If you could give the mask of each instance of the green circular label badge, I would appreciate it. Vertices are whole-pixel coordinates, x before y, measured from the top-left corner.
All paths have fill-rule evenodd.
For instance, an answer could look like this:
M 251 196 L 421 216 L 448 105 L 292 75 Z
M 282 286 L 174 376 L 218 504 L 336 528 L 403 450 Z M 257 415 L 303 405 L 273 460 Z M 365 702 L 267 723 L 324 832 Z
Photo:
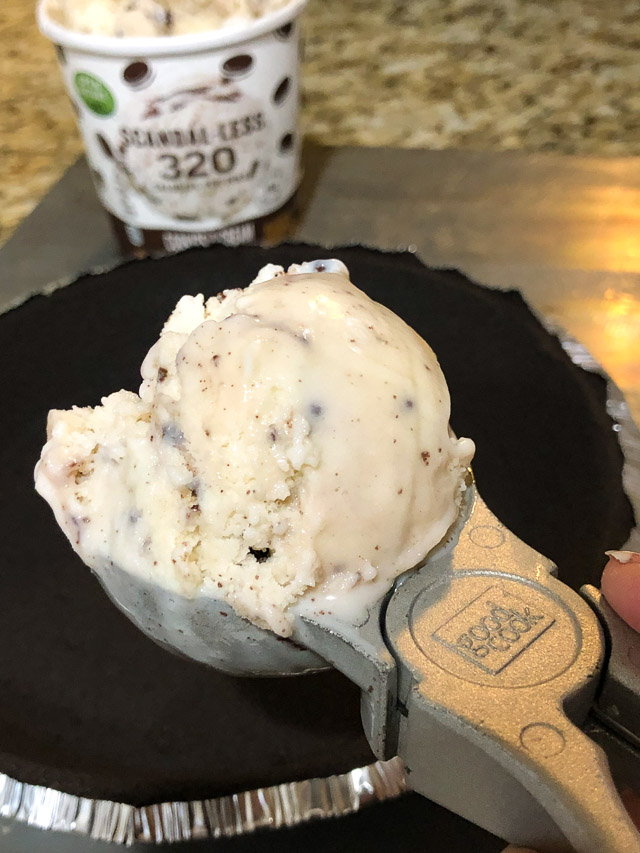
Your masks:
M 100 116 L 109 116 L 115 111 L 115 99 L 113 95 L 106 85 L 98 77 L 86 72 L 77 72 L 74 77 L 74 81 L 76 89 L 82 100 L 91 111 Z

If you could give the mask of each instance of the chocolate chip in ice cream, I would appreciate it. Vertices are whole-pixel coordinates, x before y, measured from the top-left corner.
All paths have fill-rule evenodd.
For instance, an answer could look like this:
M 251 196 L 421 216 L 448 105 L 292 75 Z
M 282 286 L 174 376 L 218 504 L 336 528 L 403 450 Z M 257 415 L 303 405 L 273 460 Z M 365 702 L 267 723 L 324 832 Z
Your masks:
M 283 103 L 289 92 L 291 85 L 291 77 L 285 77 L 278 85 L 274 92 L 273 97 L 273 102 L 278 105 Z
M 282 137 L 280 141 L 279 147 L 281 152 L 285 153 L 289 151 L 293 148 L 294 140 L 294 135 L 289 132 Z
M 126 83 L 135 88 L 141 87 L 151 81 L 151 70 L 147 62 L 141 60 L 137 60 L 128 64 L 123 71 L 123 78 Z
M 253 57 L 248 54 L 238 54 L 228 59 L 223 63 L 222 68 L 225 75 L 236 77 L 243 77 L 251 72 L 254 62 Z
M 162 436 L 165 441 L 172 446 L 179 447 L 184 443 L 184 434 L 180 428 L 174 423 L 164 424 L 162 428 Z
M 258 549 L 254 548 L 249 548 L 249 553 L 260 563 L 264 562 L 270 558 L 272 554 L 271 548 Z

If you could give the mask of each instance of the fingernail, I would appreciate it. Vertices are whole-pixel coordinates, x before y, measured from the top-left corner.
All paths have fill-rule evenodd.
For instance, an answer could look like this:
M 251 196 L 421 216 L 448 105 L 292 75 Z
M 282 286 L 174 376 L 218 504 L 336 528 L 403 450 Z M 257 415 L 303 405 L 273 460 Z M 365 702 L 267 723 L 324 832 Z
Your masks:
M 632 563 L 640 563 L 640 553 L 632 551 L 622 550 L 609 550 L 604 553 L 618 562 L 623 564 Z

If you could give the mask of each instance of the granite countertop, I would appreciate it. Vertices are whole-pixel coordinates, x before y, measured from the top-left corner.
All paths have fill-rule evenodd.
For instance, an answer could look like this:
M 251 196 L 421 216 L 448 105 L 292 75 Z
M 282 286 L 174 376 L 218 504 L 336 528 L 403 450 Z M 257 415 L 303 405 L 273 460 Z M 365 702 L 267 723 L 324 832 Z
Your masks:
M 307 136 L 322 144 L 541 151 L 551 150 L 569 154 L 640 155 L 640 41 L 637 36 L 640 0 L 554 0 L 387 0 L 310 0 L 304 23 L 305 37 L 303 128 Z M 73 115 L 61 83 L 52 46 L 36 31 L 33 0 L 3 0 L 0 10 L 0 52 L 3 81 L 0 174 L 0 243 L 82 151 Z

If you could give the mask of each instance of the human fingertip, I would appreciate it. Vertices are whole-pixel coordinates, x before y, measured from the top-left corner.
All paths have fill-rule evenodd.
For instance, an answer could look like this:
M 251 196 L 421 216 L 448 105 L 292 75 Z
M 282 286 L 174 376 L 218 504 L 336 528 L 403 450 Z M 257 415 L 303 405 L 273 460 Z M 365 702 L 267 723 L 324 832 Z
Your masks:
M 611 607 L 635 630 L 640 631 L 640 553 L 628 551 L 611 551 L 607 553 L 609 560 L 604 570 L 601 581 L 602 592 Z

